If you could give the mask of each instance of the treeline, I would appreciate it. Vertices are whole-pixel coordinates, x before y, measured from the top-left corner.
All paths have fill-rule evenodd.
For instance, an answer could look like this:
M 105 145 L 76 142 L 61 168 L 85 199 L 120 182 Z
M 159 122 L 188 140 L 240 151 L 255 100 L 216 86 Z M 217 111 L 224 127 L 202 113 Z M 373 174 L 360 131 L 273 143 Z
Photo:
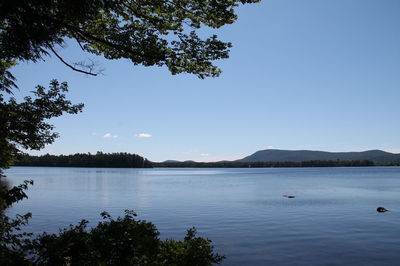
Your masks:
M 305 161 L 295 162 L 291 161 L 283 162 L 237 162 L 196 162 L 191 161 L 179 162 L 171 162 L 153 163 L 153 167 L 173 167 L 180 168 L 178 167 L 197 168 L 247 168 L 251 167 L 258 168 L 272 168 L 295 167 L 345 167 L 368 166 L 375 166 L 374 162 L 369 160 L 313 160 L 309 161 Z
M 179 168 L 267 168 L 300 167 L 341 167 L 374 166 L 399 166 L 400 162 L 395 162 L 382 164 L 369 160 L 314 160 L 306 161 L 258 162 L 225 161 L 215 162 L 204 162 L 186 161 L 182 162 L 174 161 L 169 161 L 158 163 L 150 161 L 136 154 L 124 153 L 109 153 L 97 152 L 96 154 L 84 153 L 79 153 L 71 155 L 52 155 L 48 154 L 40 156 L 34 156 L 26 155 L 13 165 L 18 166 L 33 166 L 68 167 L 95 167 L 118 168 L 149 168 L 156 167 Z
M 38 166 L 61 167 L 94 167 L 117 168 L 152 168 L 152 163 L 146 159 L 140 156 L 135 154 L 125 153 L 109 153 L 97 152 L 96 154 L 84 153 L 79 153 L 71 155 L 52 155 L 48 154 L 40 156 L 33 156 L 27 155 L 22 157 L 19 161 L 14 164 L 16 166 Z
M 400 161 L 395 161 L 393 162 L 387 162 L 383 163 L 375 164 L 377 166 L 400 166 Z

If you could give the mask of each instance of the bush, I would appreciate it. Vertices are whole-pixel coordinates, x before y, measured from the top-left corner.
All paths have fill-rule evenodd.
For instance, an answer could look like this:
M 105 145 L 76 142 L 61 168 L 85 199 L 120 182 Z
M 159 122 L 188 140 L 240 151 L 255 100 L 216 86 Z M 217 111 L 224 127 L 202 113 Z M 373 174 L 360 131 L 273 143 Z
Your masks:
M 193 266 L 219 264 L 225 257 L 213 253 L 213 247 L 210 240 L 195 236 L 197 231 L 193 228 L 188 230 L 186 236 L 183 241 L 169 239 L 162 241 L 159 238 L 159 233 L 153 223 L 140 220 L 135 220 L 136 214 L 131 211 L 125 211 L 125 217 L 119 217 L 115 220 L 107 213 L 101 214 L 105 221 L 99 222 L 97 226 L 88 230 L 87 227 L 88 221 L 83 220 L 76 226 L 70 226 L 70 228 L 61 230 L 59 234 L 43 234 L 39 236 L 32 242 L 34 258 L 33 263 L 39 265 L 189 265 Z

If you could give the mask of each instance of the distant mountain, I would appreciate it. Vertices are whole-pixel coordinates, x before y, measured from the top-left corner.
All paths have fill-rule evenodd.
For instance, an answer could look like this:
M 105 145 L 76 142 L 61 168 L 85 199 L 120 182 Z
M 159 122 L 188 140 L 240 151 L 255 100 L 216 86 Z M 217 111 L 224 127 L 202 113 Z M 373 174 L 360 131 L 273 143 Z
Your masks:
M 163 163 L 181 163 L 181 161 L 175 160 L 167 160 L 165 161 L 161 162 Z
M 300 150 L 288 150 L 268 149 L 258 151 L 251 155 L 236 161 L 241 162 L 283 162 L 290 161 L 295 162 L 317 160 L 370 160 L 376 163 L 400 162 L 400 154 L 396 154 L 387 152 L 380 150 L 371 150 L 360 152 L 326 152 L 322 151 Z
M 166 164 L 164 163 L 169 164 L 173 164 L 177 163 L 175 164 L 182 163 L 196 163 L 195 161 L 191 160 L 182 161 L 176 160 L 167 160 L 160 163 Z

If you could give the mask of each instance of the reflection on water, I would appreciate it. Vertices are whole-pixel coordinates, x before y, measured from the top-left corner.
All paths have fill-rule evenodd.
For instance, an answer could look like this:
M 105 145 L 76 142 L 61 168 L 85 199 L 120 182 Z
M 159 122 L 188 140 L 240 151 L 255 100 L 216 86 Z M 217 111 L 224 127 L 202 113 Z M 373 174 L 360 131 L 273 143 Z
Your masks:
M 112 169 L 15 167 L 7 171 L 10 182 L 17 184 L 28 178 L 35 179 L 35 185 L 28 190 L 29 199 L 17 204 L 10 210 L 9 214 L 33 212 L 33 218 L 29 226 L 30 231 L 39 231 L 57 232 L 59 227 L 77 223 L 82 218 L 95 222 L 100 219 L 99 214 L 103 209 L 114 215 L 122 215 L 124 209 L 132 209 L 139 213 L 139 218 L 155 222 L 163 237 L 183 237 L 186 229 L 196 225 L 200 234 L 213 240 L 218 252 L 226 255 L 225 265 L 332 265 L 396 265 L 400 258 L 399 250 L 400 244 L 400 167 L 352 168 L 299 168 L 265 169 Z M 392 211 L 383 214 L 376 212 L 376 206 L 383 206 Z M 294 199 L 284 198 L 284 194 L 295 195 Z

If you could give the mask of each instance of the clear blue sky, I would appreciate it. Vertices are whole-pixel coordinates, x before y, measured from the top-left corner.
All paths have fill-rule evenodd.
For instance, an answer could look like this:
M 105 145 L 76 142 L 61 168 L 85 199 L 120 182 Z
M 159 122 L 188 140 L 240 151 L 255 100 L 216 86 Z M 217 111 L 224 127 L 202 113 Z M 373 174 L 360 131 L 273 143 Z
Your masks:
M 13 69 L 21 89 L 20 94 L 25 94 L 37 84 L 47 85 L 52 78 L 68 82 L 70 86 L 69 97 L 75 102 L 85 102 L 84 112 L 74 116 L 68 115 L 52 120 L 61 136 L 55 143 L 34 154 L 69 154 L 79 152 L 127 152 L 136 153 L 156 162 L 169 159 L 207 161 L 241 158 L 258 150 L 267 148 L 324 150 L 329 151 L 358 151 L 376 148 L 400 153 L 400 0 L 265 0 L 261 3 L 240 7 L 238 21 L 217 31 L 220 38 L 233 43 L 230 59 L 216 63 L 225 71 L 219 78 L 202 80 L 187 74 L 172 76 L 166 68 L 152 67 L 148 68 L 135 66 L 126 61 L 108 61 L 101 58 L 94 58 L 105 69 L 104 76 L 90 77 L 71 71 L 54 58 L 47 58 L 46 62 L 22 64 Z M 78 61 L 85 58 L 72 44 L 65 49 L 58 50 L 69 61 Z

